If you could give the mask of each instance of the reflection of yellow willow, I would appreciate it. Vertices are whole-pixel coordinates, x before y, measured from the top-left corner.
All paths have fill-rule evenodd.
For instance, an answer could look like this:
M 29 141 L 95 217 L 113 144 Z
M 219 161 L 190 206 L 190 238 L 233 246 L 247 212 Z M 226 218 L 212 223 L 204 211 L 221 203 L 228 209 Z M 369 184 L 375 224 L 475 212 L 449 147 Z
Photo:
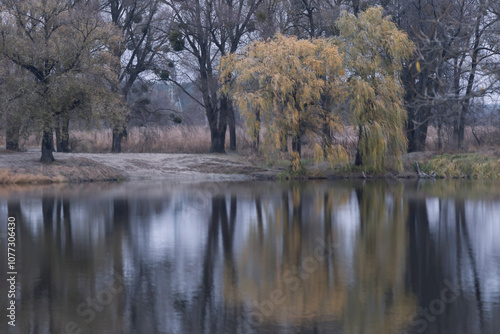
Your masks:
M 356 241 L 353 284 L 349 287 L 347 307 L 343 317 L 343 323 L 346 333 L 379 333 L 383 334 L 396 333 L 407 323 L 414 309 L 415 301 L 405 290 L 405 278 L 407 251 L 407 231 L 405 221 L 407 214 L 406 207 L 402 202 L 403 185 L 391 188 L 392 196 L 386 196 L 385 187 L 381 184 L 369 184 L 357 191 L 360 211 L 361 229 Z
M 402 206 L 402 187 L 396 187 L 391 194 L 386 196 L 384 186 L 367 187 L 358 194 L 360 199 L 360 215 L 364 226 L 351 246 L 339 237 L 350 222 L 335 222 L 335 214 L 344 203 L 355 205 L 351 188 L 333 188 L 314 185 L 303 189 L 295 188 L 290 192 L 286 192 L 280 201 L 275 199 L 267 202 L 268 206 L 276 208 L 276 212 L 266 212 L 266 231 L 262 240 L 256 226 L 249 234 L 240 255 L 235 260 L 237 280 L 230 273 L 230 266 L 227 266 L 224 285 L 226 302 L 239 306 L 246 305 L 250 310 L 263 315 L 262 319 L 254 318 L 255 321 L 297 325 L 307 322 L 341 320 L 346 332 L 375 333 L 394 333 L 407 321 L 414 308 L 414 300 L 405 292 L 404 285 L 407 233 L 404 223 L 406 211 Z M 313 253 L 320 243 L 317 238 L 341 245 L 324 261 L 318 260 Z M 355 247 L 353 263 L 345 261 L 350 258 L 344 253 L 348 247 Z M 297 272 L 297 266 L 302 264 L 307 268 L 306 272 Z M 281 303 L 269 303 L 274 294 Z M 302 220 L 296 216 L 301 213 Z
M 268 321 L 292 324 L 299 324 L 307 320 L 338 319 L 347 298 L 347 291 L 345 287 L 348 278 L 342 269 L 345 265 L 335 252 L 323 261 L 313 253 L 321 245 L 317 239 L 324 240 L 324 216 L 322 211 L 316 210 L 309 212 L 309 208 L 315 208 L 318 201 L 323 205 L 326 192 L 328 200 L 327 207 L 335 210 L 341 202 L 347 202 L 351 193 L 349 189 L 338 189 L 334 191 L 325 186 L 322 192 L 316 187 L 305 188 L 293 187 L 290 192 L 286 191 L 281 200 L 267 205 L 275 208 L 276 212 L 266 211 L 265 218 L 267 222 L 264 237 L 261 241 L 257 227 L 249 234 L 240 257 L 235 262 L 238 268 L 237 288 L 226 286 L 232 283 L 228 268 L 225 277 L 225 294 L 226 301 L 240 306 L 244 304 L 263 315 L 263 321 Z M 278 292 L 280 302 L 269 308 L 269 302 Z M 307 271 L 297 271 L 297 266 L 303 264 Z M 334 226 L 332 235 L 342 228 L 339 226 Z M 305 203 L 305 192 L 309 195 Z M 320 247 L 321 255 L 325 253 Z

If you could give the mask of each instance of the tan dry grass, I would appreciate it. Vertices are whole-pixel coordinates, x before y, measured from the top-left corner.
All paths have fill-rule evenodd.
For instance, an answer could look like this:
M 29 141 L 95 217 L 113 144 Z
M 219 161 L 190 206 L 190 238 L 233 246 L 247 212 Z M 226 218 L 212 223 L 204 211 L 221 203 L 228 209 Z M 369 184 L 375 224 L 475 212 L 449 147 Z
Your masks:
M 128 132 L 128 137 L 122 141 L 122 152 L 135 153 L 207 153 L 210 149 L 210 132 L 208 127 L 202 126 L 190 126 L 152 127 L 131 128 Z M 94 153 L 109 152 L 111 147 L 112 137 L 112 133 L 110 129 L 104 130 L 97 130 L 89 132 L 85 131 L 72 131 L 70 141 L 74 152 L 90 152 Z M 237 147 L 240 152 L 247 150 L 251 148 L 251 143 L 244 129 L 238 127 L 236 132 L 237 136 Z M 229 132 L 226 133 L 226 150 L 229 150 Z
M 164 127 L 157 126 L 149 127 L 135 127 L 128 130 L 128 138 L 122 140 L 122 152 L 127 153 L 208 153 L 210 149 L 210 132 L 208 126 L 182 125 Z M 112 129 L 100 129 L 98 130 L 74 130 L 70 132 L 70 145 L 74 153 L 102 153 L 110 151 L 112 140 Z M 253 156 L 252 141 L 244 127 L 238 126 L 236 130 L 237 144 L 237 151 L 241 154 Z M 304 158 L 312 158 L 314 154 L 314 144 L 319 140 L 311 136 L 306 136 L 302 151 Z M 336 137 L 338 143 L 347 145 L 351 148 L 355 146 L 350 129 Z M 40 139 L 33 135 L 20 141 L 20 147 L 25 148 L 38 148 Z M 226 131 L 226 151 L 229 151 L 229 131 Z M 261 144 L 264 144 L 265 128 L 261 132 Z M 0 133 L 0 142 L 5 144 L 5 137 Z M 289 140 L 289 149 L 291 149 L 291 140 Z
M 86 158 L 77 157 L 69 159 L 59 159 L 55 162 L 50 164 L 38 163 L 31 163 L 22 167 L 16 166 L 14 170 L 10 169 L 0 169 L 0 184 L 36 184 L 71 182 L 106 181 L 124 179 L 123 175 L 116 169 Z
M 129 153 L 208 153 L 210 148 L 210 132 L 208 126 L 181 125 L 164 127 L 157 126 L 149 127 L 137 127 L 129 129 L 128 138 L 122 141 L 122 151 Z M 109 152 L 111 148 L 112 136 L 111 129 L 88 130 L 74 130 L 70 132 L 70 142 L 73 152 L 90 153 L 100 153 Z M 465 136 L 464 151 L 488 150 L 499 145 L 500 141 L 500 129 L 493 126 L 481 126 L 473 129 L 467 126 Z M 352 158 L 356 153 L 357 134 L 354 127 L 345 127 L 342 132 L 335 135 L 335 143 L 343 146 Z M 237 151 L 241 154 L 252 156 L 252 141 L 244 127 L 238 126 L 237 131 Z M 302 148 L 303 158 L 314 158 L 314 144 L 320 141 L 315 135 L 310 135 L 305 138 L 305 143 Z M 438 151 L 437 129 L 431 125 L 428 130 L 426 149 L 430 151 Z M 443 152 L 456 152 L 453 146 L 452 133 L 451 128 L 444 128 L 443 133 Z M 39 148 L 41 139 L 33 135 L 28 138 L 21 140 L 20 145 L 24 148 Z M 226 150 L 229 151 L 229 130 L 226 134 Z M 6 143 L 3 131 L 0 135 L 0 144 Z M 265 129 L 262 129 L 261 138 L 262 144 L 265 134 Z M 289 149 L 291 149 L 291 140 L 289 140 Z
M 7 169 L 0 169 L 0 184 L 4 185 L 21 184 L 44 184 L 58 182 L 63 182 L 67 180 L 61 176 L 55 178 L 50 176 L 44 175 L 24 173 L 15 173 Z
M 493 146 L 498 146 L 500 143 L 500 128 L 493 126 L 476 126 L 474 127 L 466 127 L 465 131 L 464 146 L 464 151 L 476 151 L 479 149 L 484 150 L 484 149 L 488 150 Z M 453 132 L 451 127 L 445 127 L 442 131 L 442 135 L 443 145 L 442 152 L 456 152 L 455 144 L 453 140 Z M 437 128 L 431 125 L 428 129 L 426 144 L 426 149 L 430 151 L 439 151 L 438 146 L 438 141 Z

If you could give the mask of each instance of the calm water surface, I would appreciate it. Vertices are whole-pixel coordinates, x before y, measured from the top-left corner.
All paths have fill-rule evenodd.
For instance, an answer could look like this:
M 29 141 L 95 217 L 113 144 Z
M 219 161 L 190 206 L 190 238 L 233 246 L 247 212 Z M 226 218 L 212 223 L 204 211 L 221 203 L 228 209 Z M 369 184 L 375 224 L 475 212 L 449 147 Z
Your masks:
M 7 287 L 3 278 L 0 290 L 1 332 L 16 333 L 344 333 L 390 334 L 417 333 L 500 333 L 500 183 L 438 181 L 434 182 L 374 182 L 316 182 L 285 184 L 271 183 L 209 183 L 203 184 L 141 183 L 73 185 L 24 188 L 0 188 L 0 267 L 5 277 L 7 271 L 6 224 L 8 215 L 17 219 L 17 264 L 16 328 L 6 325 Z

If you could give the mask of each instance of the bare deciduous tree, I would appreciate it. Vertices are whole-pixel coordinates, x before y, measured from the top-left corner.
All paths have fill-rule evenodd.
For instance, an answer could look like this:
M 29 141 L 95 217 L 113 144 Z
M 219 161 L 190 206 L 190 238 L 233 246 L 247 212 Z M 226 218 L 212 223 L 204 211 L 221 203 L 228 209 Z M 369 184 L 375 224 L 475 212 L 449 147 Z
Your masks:
M 113 54 L 121 60 L 118 78 L 119 86 L 113 88 L 126 99 L 132 87 L 144 73 L 166 73 L 161 67 L 161 62 L 166 51 L 164 48 L 168 41 L 168 36 L 164 29 L 168 25 L 169 19 L 157 0 L 102 0 L 101 7 L 106 16 L 117 28 L 121 33 L 122 40 L 119 46 L 113 50 Z M 123 124 L 116 124 L 113 128 L 112 152 L 117 153 L 121 152 L 121 142 L 127 135 L 126 127 L 130 117 L 128 116 Z
M 453 139 L 455 148 L 463 148 L 465 128 L 474 98 L 485 96 L 492 93 L 496 84 L 490 70 L 498 60 L 499 51 L 498 43 L 494 42 L 498 37 L 498 31 L 493 28 L 498 25 L 498 16 L 494 15 L 495 7 L 492 1 L 480 0 L 471 1 L 457 0 L 432 1 L 428 0 L 415 0 L 406 2 L 397 8 L 398 12 L 395 16 L 401 28 L 408 32 L 417 47 L 417 51 L 411 64 L 406 67 L 403 79 L 406 89 L 406 99 L 409 116 L 408 129 L 409 151 L 421 151 L 425 149 L 428 125 L 437 122 L 439 141 L 442 147 L 442 137 L 441 130 L 444 122 L 449 122 L 454 134 Z
M 209 124 L 211 135 L 211 152 L 221 153 L 225 152 L 225 140 L 228 123 L 231 129 L 230 133 L 231 137 L 230 143 L 231 149 L 235 149 L 234 113 L 231 100 L 226 96 L 219 94 L 218 75 L 216 68 L 220 57 L 226 54 L 235 52 L 248 34 L 255 29 L 254 16 L 263 0 L 219 0 L 208 2 L 196 0 L 177 1 L 173 0 L 163 0 L 174 13 L 174 24 L 170 32 L 170 40 L 172 49 L 176 51 L 179 58 L 192 60 L 187 69 L 186 76 L 194 76 L 191 80 L 196 83 L 202 96 L 198 103 L 203 106 Z M 177 82 L 178 87 L 181 83 Z
M 53 128 L 55 121 L 60 114 L 69 110 L 87 120 L 97 117 L 108 117 L 114 122 L 120 122 L 120 100 L 110 94 L 109 87 L 117 77 L 114 71 L 118 60 L 109 52 L 118 41 L 115 31 L 98 17 L 99 7 L 92 1 L 73 1 L 51 0 L 42 1 L 30 0 L 2 0 L 3 11 L 1 29 L 1 42 L 3 56 L 23 70 L 22 74 L 30 77 L 36 84 L 23 92 L 24 96 L 31 103 L 24 103 L 38 130 L 42 133 L 41 154 L 40 162 L 54 162 Z

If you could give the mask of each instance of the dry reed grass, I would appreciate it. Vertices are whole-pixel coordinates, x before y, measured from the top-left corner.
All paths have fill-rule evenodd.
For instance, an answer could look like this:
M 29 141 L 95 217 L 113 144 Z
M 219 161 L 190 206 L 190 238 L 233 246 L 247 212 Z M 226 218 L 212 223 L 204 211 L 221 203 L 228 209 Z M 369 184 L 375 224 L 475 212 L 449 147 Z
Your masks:
M 67 180 L 64 177 L 60 175 L 56 177 L 49 176 L 45 175 L 36 174 L 20 173 L 15 173 L 7 169 L 0 169 L 0 184 L 4 185 L 21 184 L 44 184 L 58 182 L 63 182 Z
M 141 127 L 131 128 L 128 132 L 128 137 L 122 141 L 122 152 L 135 153 L 207 153 L 210 149 L 210 132 L 207 126 L 190 126 L 152 127 Z M 72 131 L 70 142 L 73 152 L 109 152 L 112 140 L 112 133 L 110 129 L 105 130 L 83 131 Z M 236 132 L 238 152 L 244 152 L 251 149 L 251 142 L 244 129 L 238 127 Z M 229 150 L 229 134 L 227 131 L 226 138 L 226 150 Z
M 133 153 L 208 153 L 210 148 L 210 133 L 208 126 L 184 125 L 176 125 L 165 127 L 158 126 L 148 127 L 138 127 L 130 128 L 128 132 L 128 138 L 122 141 L 122 152 Z M 88 130 L 74 130 L 70 132 L 70 145 L 73 152 L 88 153 L 102 153 L 110 151 L 112 139 L 111 129 Z M 467 126 L 464 143 L 465 151 L 490 150 L 494 147 L 498 147 L 500 140 L 500 129 L 492 126 L 481 126 L 472 128 Z M 345 127 L 343 131 L 335 135 L 335 144 L 339 144 L 344 147 L 352 158 L 356 152 L 357 134 L 353 127 Z M 252 141 L 244 127 L 237 126 L 237 150 L 240 154 L 253 156 Z M 314 145 L 319 142 L 318 136 L 310 135 L 305 137 L 302 149 L 302 155 L 304 159 L 314 158 Z M 438 139 L 436 127 L 431 126 L 428 130 L 426 145 L 426 151 L 438 151 Z M 454 152 L 458 151 L 453 147 L 453 137 L 451 128 L 445 128 L 442 133 L 443 145 L 442 152 Z M 20 141 L 20 147 L 25 148 L 35 148 L 39 147 L 40 138 L 33 135 Z M 229 131 L 226 135 L 226 151 L 229 151 Z M 3 130 L 0 134 L 0 143 L 6 143 Z M 262 128 L 261 139 L 262 145 L 266 130 Z M 291 141 L 289 141 L 289 151 L 291 148 Z
M 51 164 L 47 164 L 30 161 L 22 166 L 17 166 L 12 169 L 0 169 L 0 184 L 4 185 L 21 184 L 40 184 L 70 182 L 75 183 L 81 182 L 118 180 L 124 178 L 119 171 L 113 168 L 86 158 L 77 157 L 68 159 L 59 159 L 55 162 Z
M 500 145 L 500 128 L 493 126 L 476 126 L 474 127 L 466 127 L 464 138 L 464 148 L 462 151 L 471 152 L 476 151 L 479 149 L 482 151 L 491 149 L 491 147 Z M 430 151 L 453 152 L 457 152 L 453 138 L 453 131 L 451 127 L 442 128 L 442 136 L 443 146 L 441 150 L 439 150 L 438 143 L 438 137 L 437 128 L 431 125 L 428 129 L 426 144 L 426 150 Z

